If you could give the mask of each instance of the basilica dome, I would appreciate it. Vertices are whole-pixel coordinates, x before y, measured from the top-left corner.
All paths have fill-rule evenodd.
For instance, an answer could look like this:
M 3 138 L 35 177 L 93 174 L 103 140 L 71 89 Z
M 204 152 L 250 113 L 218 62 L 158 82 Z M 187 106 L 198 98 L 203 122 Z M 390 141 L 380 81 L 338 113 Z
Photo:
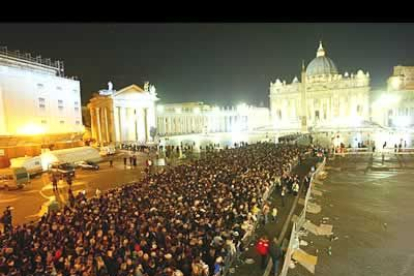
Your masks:
M 325 51 L 322 46 L 322 43 L 320 43 L 317 53 L 317 55 L 309 64 L 306 69 L 306 75 L 309 76 L 325 75 L 338 74 L 338 71 L 335 64 L 334 63 L 331 59 L 325 56 Z

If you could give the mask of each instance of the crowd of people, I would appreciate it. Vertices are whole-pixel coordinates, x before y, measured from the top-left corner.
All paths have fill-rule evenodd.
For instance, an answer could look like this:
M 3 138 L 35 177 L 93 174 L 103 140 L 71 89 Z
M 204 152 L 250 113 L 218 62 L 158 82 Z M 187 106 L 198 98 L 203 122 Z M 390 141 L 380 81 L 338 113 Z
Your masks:
M 149 177 L 149 181 L 127 185 L 120 188 L 112 189 L 88 200 L 82 192 L 73 197 L 71 204 L 58 211 L 51 211 L 43 216 L 37 224 L 25 224 L 9 228 L 0 235 L 0 276 L 44 276 L 48 275 L 65 276 L 201 276 L 218 275 L 223 269 L 225 256 L 243 248 L 243 239 L 254 218 L 252 208 L 263 205 L 262 198 L 278 178 L 288 171 L 301 152 L 299 147 L 291 145 L 279 145 L 267 143 L 259 143 L 215 152 L 211 151 L 204 158 Z M 272 219 L 276 218 L 278 210 L 272 210 Z

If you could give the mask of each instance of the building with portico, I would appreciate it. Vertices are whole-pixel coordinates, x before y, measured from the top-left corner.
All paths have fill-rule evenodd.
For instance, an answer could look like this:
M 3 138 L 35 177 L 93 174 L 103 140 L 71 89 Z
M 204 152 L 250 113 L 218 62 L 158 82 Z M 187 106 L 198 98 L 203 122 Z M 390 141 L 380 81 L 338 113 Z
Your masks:
M 93 141 L 98 145 L 120 144 L 123 143 L 144 144 L 152 141 L 150 130 L 156 127 L 155 108 L 155 104 L 158 99 L 155 90 L 155 86 L 150 86 L 148 82 L 144 85 L 144 89 L 134 84 L 119 90 L 114 90 L 110 82 L 107 90 L 101 90 L 93 96 L 87 106 L 91 115 L 91 133 Z

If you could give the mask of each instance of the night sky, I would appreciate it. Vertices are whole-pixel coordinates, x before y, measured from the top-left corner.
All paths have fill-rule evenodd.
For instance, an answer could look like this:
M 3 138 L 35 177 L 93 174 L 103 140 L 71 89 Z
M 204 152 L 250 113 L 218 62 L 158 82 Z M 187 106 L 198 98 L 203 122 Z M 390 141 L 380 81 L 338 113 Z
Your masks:
M 414 65 L 414 24 L 404 23 L 393 24 L 305 23 L 207 24 L 174 23 L 154 24 L 56 24 L 11 24 L 1 23 L 0 28 L 0 46 L 7 46 L 9 50 L 18 50 L 51 59 L 65 61 L 65 75 L 80 77 L 82 92 L 82 102 L 87 103 L 93 92 L 107 87 L 107 82 L 111 80 L 116 90 L 134 83 L 140 86 L 147 80 L 156 86 L 161 102 L 167 103 L 187 101 L 203 101 L 211 104 L 228 105 L 243 102 L 268 105 L 269 83 L 277 78 L 284 79 L 289 84 L 296 75 L 300 77 L 301 63 L 304 58 L 306 66 L 315 56 L 319 41 L 322 40 L 327 54 L 335 63 L 340 73 L 355 72 L 359 69 L 370 72 L 373 88 L 385 87 L 386 81 L 395 65 Z

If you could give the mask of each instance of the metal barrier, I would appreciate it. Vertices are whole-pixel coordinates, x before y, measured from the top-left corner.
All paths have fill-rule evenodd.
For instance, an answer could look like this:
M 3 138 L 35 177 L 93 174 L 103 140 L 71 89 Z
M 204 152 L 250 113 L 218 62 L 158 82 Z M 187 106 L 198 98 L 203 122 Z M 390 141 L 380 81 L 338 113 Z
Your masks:
M 304 203 L 304 207 L 299 216 L 297 222 L 297 229 L 300 230 L 303 226 L 306 221 L 306 212 L 310 197 L 311 197 L 311 192 L 314 178 L 316 177 L 324 170 L 326 162 L 326 158 L 324 158 L 323 162 L 319 164 L 318 168 L 315 171 L 312 175 L 311 177 L 310 184 L 306 192 Z
M 225 259 L 225 266 L 223 270 L 221 275 L 225 276 L 226 275 L 228 274 L 229 270 L 237 258 L 242 252 L 237 251 L 235 254 L 231 254 L 231 252 L 229 252 Z M 262 214 L 263 205 L 267 200 L 269 197 L 273 192 L 276 186 L 276 183 L 281 181 L 281 177 L 278 177 L 272 184 L 267 191 L 263 194 L 262 199 L 261 210 L 259 214 L 260 218 Z M 243 239 L 243 243 L 246 244 L 250 244 L 254 236 L 255 231 L 259 225 L 260 219 L 257 219 L 255 223 L 253 225 L 253 231 L 247 236 Z M 299 159 L 297 156 L 293 161 L 289 171 L 289 174 L 299 163 Z
M 264 202 L 266 202 L 269 197 L 273 192 L 276 186 L 276 183 L 281 181 L 279 176 L 272 184 L 267 191 L 263 194 L 261 203 L 262 202 L 260 210 L 259 217 L 254 223 L 252 232 L 250 232 L 250 234 L 246 236 L 242 239 L 243 243 L 247 245 L 251 243 L 252 239 L 254 238 L 254 234 L 259 224 Z M 234 262 L 237 258 L 242 252 L 239 252 L 237 248 L 236 247 L 237 251 L 233 255 L 231 251 L 228 253 L 224 261 L 225 265 L 221 275 L 225 276 L 226 275 L 227 275 L 230 269 Z
M 298 246 L 298 238 L 299 240 L 298 233 L 303 226 L 306 221 L 306 212 L 310 197 L 311 197 L 311 192 L 314 178 L 318 177 L 325 167 L 326 163 L 326 158 L 321 162 L 318 166 L 314 173 L 312 174 L 310 184 L 306 193 L 304 204 L 304 207 L 299 216 L 297 222 L 294 222 L 290 237 L 289 243 L 286 251 L 282 269 L 279 276 L 287 276 L 288 271 L 291 260 L 292 255 L 294 251 Z
M 288 245 L 287 250 L 285 254 L 283 265 L 283 266 L 279 275 L 280 276 L 286 276 L 288 272 L 289 266 L 291 261 L 291 257 L 293 253 L 295 241 L 297 238 L 297 227 L 296 223 L 294 223 L 292 229 L 291 234 Z

